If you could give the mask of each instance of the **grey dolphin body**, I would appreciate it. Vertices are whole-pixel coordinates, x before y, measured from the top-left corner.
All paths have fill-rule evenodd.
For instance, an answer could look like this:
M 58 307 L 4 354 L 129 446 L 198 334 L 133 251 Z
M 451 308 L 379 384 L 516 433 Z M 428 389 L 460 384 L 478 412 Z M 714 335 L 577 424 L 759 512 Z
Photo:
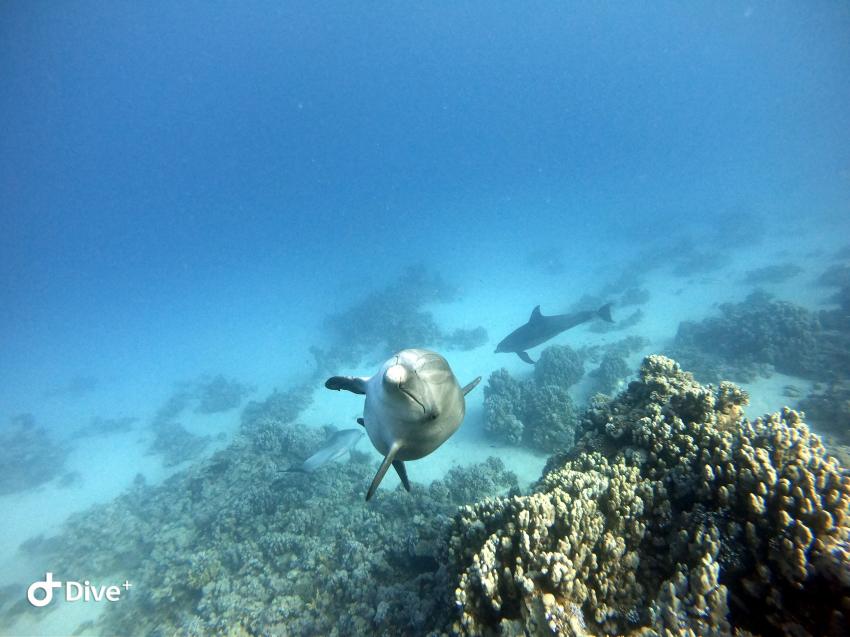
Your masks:
M 391 465 L 395 468 L 405 488 L 411 490 L 404 461 L 419 459 L 433 452 L 459 428 L 465 414 L 465 395 L 481 381 L 480 376 L 461 389 L 446 360 L 437 353 L 422 349 L 405 349 L 388 359 L 374 376 L 368 378 L 334 376 L 326 381 L 325 387 L 335 390 L 345 390 L 365 395 L 364 418 L 357 421 L 365 427 L 372 444 L 385 457 L 367 492 L 366 499 L 370 499 Z
M 497 353 L 515 353 L 524 361 L 530 364 L 534 364 L 526 350 L 541 344 L 556 336 L 564 331 L 599 317 L 608 322 L 613 322 L 611 315 L 611 304 L 609 303 L 594 311 L 585 311 L 568 314 L 543 316 L 539 305 L 534 308 L 528 322 L 512 332 L 499 343 L 495 351 Z
M 312 473 L 325 465 L 338 459 L 351 452 L 363 436 L 363 429 L 352 429 L 336 431 L 328 440 L 324 446 L 306 460 L 298 467 L 289 469 L 288 471 L 295 471 L 308 473 Z

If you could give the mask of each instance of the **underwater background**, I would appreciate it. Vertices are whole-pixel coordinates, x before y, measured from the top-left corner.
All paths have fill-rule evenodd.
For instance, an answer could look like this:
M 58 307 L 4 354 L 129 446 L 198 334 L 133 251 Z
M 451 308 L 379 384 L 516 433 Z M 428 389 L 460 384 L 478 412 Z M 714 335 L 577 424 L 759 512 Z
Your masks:
M 850 273 L 850 7 L 842 3 L 353 3 L 6 2 L 0 11 L 0 635 L 656 634 L 848 634 L 850 622 Z M 393 353 L 412 346 L 445 355 L 461 386 L 481 375 L 460 430 L 433 454 L 408 463 L 410 494 L 389 474 L 370 503 L 362 500 L 381 458 L 366 439 L 335 463 L 308 474 L 287 472 L 326 444 L 334 430 L 356 428 L 364 399 L 323 388 L 329 375 L 372 376 Z M 614 323 L 590 320 L 531 350 L 534 367 L 495 346 L 540 306 L 544 315 L 594 310 L 611 302 Z M 63 581 L 132 585 L 117 602 L 56 600 L 42 609 L 27 603 L 26 588 L 49 571 Z

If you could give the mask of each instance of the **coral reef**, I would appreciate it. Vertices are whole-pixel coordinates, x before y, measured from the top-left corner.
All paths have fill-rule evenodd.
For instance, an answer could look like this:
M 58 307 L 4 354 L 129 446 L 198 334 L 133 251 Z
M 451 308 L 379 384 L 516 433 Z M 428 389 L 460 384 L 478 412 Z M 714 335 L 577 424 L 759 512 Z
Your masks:
M 447 334 L 443 335 L 439 342 L 444 347 L 451 350 L 469 351 L 482 346 L 487 343 L 489 337 L 485 328 L 480 326 L 475 328 L 458 328 Z
M 803 268 L 796 264 L 792 263 L 779 263 L 749 270 L 743 275 L 743 282 L 755 285 L 761 285 L 781 283 L 799 275 L 803 272 Z
M 839 444 L 850 445 L 850 380 L 843 380 L 830 383 L 824 387 L 819 387 L 799 401 L 798 407 L 805 412 L 807 418 L 818 433 L 827 434 L 833 438 Z
M 169 421 L 163 421 L 155 424 L 152 428 L 155 435 L 146 452 L 147 455 L 161 455 L 163 466 L 172 467 L 196 458 L 202 454 L 212 439 L 211 436 L 205 435 L 201 436 L 191 433 L 180 423 Z
M 696 373 L 702 381 L 717 382 L 724 378 L 745 382 L 761 375 L 769 375 L 772 367 L 783 373 L 810 378 L 820 378 L 831 365 L 820 355 L 823 333 L 817 317 L 806 309 L 788 302 L 776 301 L 765 292 L 757 291 L 748 296 L 743 303 L 725 303 L 720 306 L 720 316 L 708 318 L 700 322 L 681 322 L 669 354 Z
M 240 433 L 230 446 L 153 487 L 140 479 L 120 498 L 73 516 L 56 539 L 31 543 L 30 552 L 41 552 L 60 577 L 107 577 L 119 573 L 135 584 L 121 603 L 108 606 L 93 628 L 103 634 L 142 635 L 283 635 L 424 634 L 449 622 L 448 574 L 437 558 L 453 513 L 460 504 L 517 491 L 516 479 L 496 458 L 464 469 L 452 469 L 444 479 L 426 487 L 414 484 L 411 494 L 398 489 L 365 506 L 362 492 L 376 468 L 360 456 L 319 475 L 290 474 L 281 470 L 305 458 L 325 437 L 328 431 L 283 421 L 278 414 L 297 417 L 298 399 L 278 393 L 245 409 Z
M 133 426 L 138 419 L 134 417 L 118 417 L 110 418 L 94 417 L 87 426 L 78 428 L 74 433 L 74 438 L 80 438 L 96 436 L 99 437 L 111 435 L 118 433 L 125 433 L 132 430 Z
M 193 381 L 178 383 L 174 391 L 158 410 L 150 424 L 154 437 L 147 451 L 149 455 L 162 454 L 164 466 L 170 467 L 201 456 L 212 438 L 206 435 L 197 435 L 187 430 L 177 419 L 192 405 L 195 404 L 195 413 L 204 415 L 228 411 L 239 406 L 244 398 L 256 389 L 221 375 L 205 376 Z
M 639 287 L 630 287 L 623 292 L 617 301 L 617 306 L 623 307 L 647 304 L 651 297 L 650 291 L 645 288 Z
M 691 277 L 697 275 L 710 273 L 719 270 L 727 264 L 727 260 L 724 254 L 716 251 L 693 247 L 687 250 L 682 250 L 678 252 L 678 256 L 673 261 L 672 274 L 679 277 Z
M 777 301 L 763 291 L 752 292 L 743 303 L 720 305 L 720 316 L 708 318 L 698 323 L 682 321 L 669 354 L 681 361 L 703 381 L 716 382 L 724 378 L 746 382 L 758 376 L 769 376 L 773 370 L 813 380 L 831 382 L 847 379 L 850 364 L 850 288 L 841 288 L 832 299 L 839 307 L 815 313 L 789 302 Z
M 619 319 L 612 323 L 599 321 L 595 322 L 587 328 L 594 333 L 607 333 L 617 331 L 622 331 L 633 327 L 642 321 L 644 317 L 643 309 L 637 308 L 627 316 Z
M 485 328 L 458 329 L 448 334 L 441 329 L 430 312 L 422 308 L 429 303 L 449 303 L 459 298 L 457 288 L 421 267 L 408 267 L 397 281 L 380 290 L 376 291 L 345 311 L 327 316 L 324 323 L 330 341 L 322 346 L 311 346 L 310 351 L 316 361 L 316 375 L 333 372 L 341 368 L 355 366 L 363 362 L 377 362 L 390 353 L 409 347 L 441 347 L 449 349 L 472 349 L 487 342 L 487 334 Z
M 850 478 L 795 412 L 788 410 L 751 422 L 741 416 L 748 396 L 731 383 L 703 387 L 669 358 L 649 356 L 642 365 L 639 378 L 618 399 L 596 398 L 582 421 L 582 436 L 571 451 L 551 457 L 542 479 L 528 496 L 489 500 L 462 508 L 453 521 L 446 557 L 455 578 L 456 618 L 452 629 L 458 634 L 669 635 L 783 634 L 794 635 L 848 634 L 850 617 Z
M 223 412 L 240 406 L 244 398 L 256 389 L 220 374 L 210 378 L 204 378 L 198 382 L 195 392 L 198 404 L 195 411 L 201 414 L 209 414 Z
M 592 363 L 600 363 L 603 357 L 609 354 L 616 357 L 625 358 L 634 353 L 640 352 L 648 346 L 649 341 L 642 337 L 632 335 L 609 344 L 599 345 L 583 346 L 577 350 L 581 358 L 586 361 Z
M 583 362 L 579 354 L 572 348 L 568 346 L 554 345 L 544 349 L 534 367 L 534 380 L 539 386 L 554 385 L 567 389 L 579 381 L 584 374 Z
M 612 394 L 619 390 L 625 379 L 631 374 L 631 370 L 624 358 L 612 352 L 604 354 L 597 368 L 589 373 L 593 380 L 592 389 L 595 393 Z
M 841 263 L 830 266 L 817 279 L 817 284 L 827 287 L 850 287 L 850 263 Z
M 98 379 L 92 376 L 75 376 L 65 383 L 47 390 L 44 393 L 45 397 L 51 398 L 59 396 L 73 398 L 80 398 L 91 393 L 96 390 L 99 384 Z
M 509 444 L 522 444 L 545 451 L 567 448 L 572 445 L 578 420 L 576 409 L 568 391 L 571 386 L 580 380 L 584 372 L 582 358 L 576 351 L 567 346 L 552 346 L 543 350 L 534 370 L 533 378 L 522 381 L 515 380 L 505 368 L 492 373 L 484 390 L 485 398 L 484 403 L 486 416 L 485 431 L 494 438 Z
M 32 414 L 20 414 L 10 418 L 8 425 L 0 430 L 0 472 L 0 495 L 4 495 L 32 489 L 52 480 L 64 472 L 64 466 L 67 454 L 65 447 L 54 441 L 44 427 L 38 426 Z

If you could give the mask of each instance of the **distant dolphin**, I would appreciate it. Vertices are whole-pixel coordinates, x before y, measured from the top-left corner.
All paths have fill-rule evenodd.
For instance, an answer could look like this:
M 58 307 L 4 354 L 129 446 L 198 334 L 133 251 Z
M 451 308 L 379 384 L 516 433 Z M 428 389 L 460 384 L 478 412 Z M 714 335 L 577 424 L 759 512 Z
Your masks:
M 343 457 L 346 453 L 350 453 L 362 438 L 364 433 L 362 429 L 356 429 L 352 428 L 334 432 L 324 446 L 302 463 L 300 466 L 288 469 L 287 471 L 294 472 L 312 473 L 327 464 Z
M 357 419 L 364 426 L 374 447 L 385 457 L 366 494 L 366 501 L 371 498 L 390 466 L 394 467 L 407 491 L 410 487 L 404 461 L 419 459 L 433 452 L 459 428 L 465 414 L 465 395 L 481 381 L 480 376 L 461 389 L 446 360 L 437 353 L 422 349 L 405 349 L 388 359 L 372 378 L 336 376 L 328 379 L 325 384 L 328 389 L 349 391 L 358 394 L 365 394 L 364 419 Z
M 564 331 L 596 318 L 601 318 L 609 322 L 613 322 L 611 315 L 611 303 L 604 305 L 596 311 L 583 311 L 570 314 L 543 316 L 539 305 L 534 308 L 528 322 L 515 330 L 499 343 L 495 351 L 497 353 L 515 353 L 524 361 L 530 364 L 535 364 L 526 351 L 526 350 L 541 344 L 554 337 Z

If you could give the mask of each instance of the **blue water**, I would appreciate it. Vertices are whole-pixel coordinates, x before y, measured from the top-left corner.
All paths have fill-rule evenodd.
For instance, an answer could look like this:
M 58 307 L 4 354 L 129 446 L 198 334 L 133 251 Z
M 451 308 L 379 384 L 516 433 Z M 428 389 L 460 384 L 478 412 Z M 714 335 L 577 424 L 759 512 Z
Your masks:
M 391 3 L 20 2 L 0 8 L 0 420 L 27 411 L 60 438 L 93 415 L 149 417 L 175 382 L 221 371 L 265 389 L 303 377 L 313 366 L 309 346 L 322 341 L 322 320 L 393 280 L 409 265 L 423 263 L 486 301 L 479 317 L 468 307 L 457 310 L 455 324 L 487 327 L 493 344 L 540 301 L 557 311 L 580 297 L 593 277 L 614 277 L 642 251 L 663 252 L 685 237 L 711 251 L 721 244 L 761 265 L 774 251 L 792 255 L 842 247 L 850 234 L 850 6 L 842 3 Z M 524 259 L 533 249 L 554 247 L 564 251 L 568 272 L 560 279 L 529 273 Z M 756 229 L 726 242 L 720 229 L 736 225 Z M 502 364 L 486 346 L 487 367 Z M 785 296 L 805 301 L 803 285 Z

